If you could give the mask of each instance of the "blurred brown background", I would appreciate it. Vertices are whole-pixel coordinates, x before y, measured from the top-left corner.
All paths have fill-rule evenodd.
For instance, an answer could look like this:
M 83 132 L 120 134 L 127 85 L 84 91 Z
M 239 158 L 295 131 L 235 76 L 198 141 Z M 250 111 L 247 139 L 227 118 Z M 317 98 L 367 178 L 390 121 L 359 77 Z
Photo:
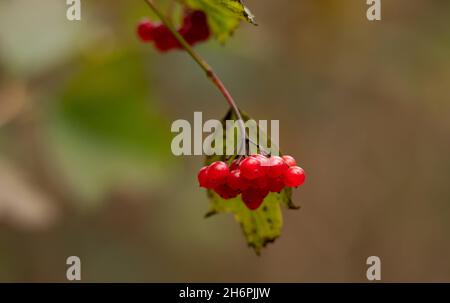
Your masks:
M 281 237 L 258 257 L 246 245 L 238 225 L 229 214 L 204 220 L 208 200 L 197 186 L 196 173 L 203 160 L 199 157 L 174 158 L 170 151 L 170 122 L 180 118 L 192 120 L 194 111 L 203 111 L 205 118 L 222 118 L 228 107 L 195 64 L 182 51 L 161 55 L 135 37 L 136 22 L 150 13 L 143 1 L 83 1 L 82 22 L 68 22 L 64 1 L 0 0 L 0 281 L 65 281 L 66 258 L 74 254 L 82 259 L 82 281 L 213 282 L 282 282 L 365 281 L 366 257 L 373 255 L 381 257 L 383 281 L 450 281 L 450 96 L 450 1 L 383 1 L 382 22 L 367 22 L 365 1 L 302 0 L 246 1 L 259 20 L 259 28 L 244 23 L 225 47 L 213 41 L 197 48 L 215 68 L 243 108 L 257 119 L 280 119 L 282 149 L 297 157 L 309 176 L 308 185 L 295 192 L 295 202 L 303 207 L 298 211 L 284 211 L 285 226 Z

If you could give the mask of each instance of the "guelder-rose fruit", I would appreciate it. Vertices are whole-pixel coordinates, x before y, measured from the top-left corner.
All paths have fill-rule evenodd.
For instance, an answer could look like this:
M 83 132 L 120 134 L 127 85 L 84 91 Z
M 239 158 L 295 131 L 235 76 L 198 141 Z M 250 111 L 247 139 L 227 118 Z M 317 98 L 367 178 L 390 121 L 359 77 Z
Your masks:
M 283 175 L 288 169 L 289 167 L 281 157 L 277 156 L 272 156 L 269 160 L 269 167 L 268 176 L 272 178 L 276 178 Z
M 202 11 L 198 10 L 187 14 L 184 18 L 182 27 L 179 30 L 179 32 L 187 42 L 191 45 L 193 45 L 199 42 L 205 41 L 209 39 L 210 35 L 210 30 L 207 21 L 207 15 Z
M 265 196 L 259 190 L 252 188 L 250 188 L 242 193 L 242 199 L 246 206 L 251 210 L 257 210 L 262 204 L 264 200 Z
M 266 156 L 261 154 L 257 154 L 246 157 L 241 162 L 241 157 L 231 162 L 229 167 L 224 161 L 217 161 L 206 167 L 201 168 L 198 174 L 198 181 L 200 186 L 207 189 L 212 190 L 222 198 L 226 200 L 232 199 L 239 196 L 248 209 L 252 210 L 256 210 L 262 205 L 265 198 L 271 193 L 280 193 L 286 187 L 300 187 L 305 181 L 305 173 L 303 169 L 295 165 L 295 158 L 288 156 L 279 157 L 277 156 Z
M 140 22 L 139 23 L 137 27 L 137 33 L 139 37 L 142 41 L 147 42 L 152 41 L 154 38 L 153 31 L 155 27 L 155 25 L 150 21 L 146 19 L 145 19 Z
M 174 48 L 182 48 L 181 44 L 178 41 L 169 29 L 163 24 L 160 24 L 155 26 L 153 30 L 153 38 L 155 46 L 158 50 L 162 52 L 166 52 Z
M 296 160 L 291 156 L 287 155 L 283 155 L 285 156 L 282 156 L 282 158 L 286 164 L 290 167 L 297 166 Z
M 275 178 L 271 178 L 269 182 L 269 188 L 270 192 L 274 192 L 278 193 L 282 191 L 284 189 L 285 185 L 282 176 Z
M 241 173 L 240 170 L 236 170 L 238 169 L 231 171 L 230 175 L 228 176 L 227 185 L 231 188 L 235 190 L 241 191 L 246 190 L 249 186 L 248 182 L 244 179 L 241 177 Z
M 262 169 L 261 168 L 261 164 L 259 160 L 253 157 L 248 157 L 242 161 L 240 165 L 241 175 L 245 178 L 249 180 L 253 180 L 263 175 Z
M 212 183 L 217 185 L 224 184 L 225 184 L 230 173 L 229 169 L 226 163 L 221 161 L 217 161 L 219 162 L 215 162 L 210 165 L 207 171 L 207 175 L 209 179 Z
M 208 174 L 208 167 L 206 166 L 199 171 L 197 178 L 198 177 L 199 186 L 207 189 L 211 189 L 213 187 L 209 179 Z
M 269 190 L 270 186 L 269 182 L 270 180 L 268 176 L 263 176 L 256 178 L 253 182 L 253 186 L 261 190 Z
M 227 200 L 237 197 L 239 195 L 239 191 L 237 190 L 232 189 L 226 184 L 221 184 L 214 188 L 214 191 L 220 196 L 224 199 Z
M 285 172 L 284 177 L 284 182 L 286 186 L 291 187 L 297 187 L 303 185 L 306 177 L 303 169 L 297 166 L 292 166 L 294 167 L 291 167 Z

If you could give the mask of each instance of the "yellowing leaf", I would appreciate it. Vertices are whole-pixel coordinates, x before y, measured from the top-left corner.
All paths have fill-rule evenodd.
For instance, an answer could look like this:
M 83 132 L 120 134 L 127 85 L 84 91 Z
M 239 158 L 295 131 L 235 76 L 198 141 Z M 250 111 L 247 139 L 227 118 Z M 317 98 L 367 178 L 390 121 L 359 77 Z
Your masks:
M 288 205 L 291 198 L 291 192 L 288 188 L 279 193 L 272 193 L 265 199 L 263 204 L 258 210 L 254 211 L 249 210 L 242 201 L 240 196 L 231 200 L 225 200 L 210 190 L 208 194 L 210 201 L 210 210 L 206 217 L 221 213 L 229 213 L 233 214 L 236 221 L 240 224 L 248 245 L 254 248 L 255 252 L 259 254 L 261 250 L 269 243 L 273 242 L 280 236 L 283 223 L 282 214 L 280 204 Z

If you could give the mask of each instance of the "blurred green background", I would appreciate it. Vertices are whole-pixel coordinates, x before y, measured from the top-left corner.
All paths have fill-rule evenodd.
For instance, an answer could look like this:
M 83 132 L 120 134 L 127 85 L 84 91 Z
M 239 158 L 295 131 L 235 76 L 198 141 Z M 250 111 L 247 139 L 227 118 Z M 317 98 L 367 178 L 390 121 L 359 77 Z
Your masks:
M 450 281 L 450 1 L 383 1 L 382 22 L 367 22 L 365 1 L 302 0 L 246 1 L 260 24 L 257 28 L 244 23 L 225 47 L 214 40 L 197 48 L 222 77 L 241 107 L 255 118 L 281 120 L 281 148 L 296 157 L 309 174 L 308 185 L 294 193 L 295 202 L 303 207 L 298 211 L 284 211 L 285 223 L 281 237 L 258 257 L 246 245 L 239 226 L 229 214 L 206 219 L 207 197 L 197 186 L 196 175 L 204 160 L 200 157 L 172 157 L 170 124 L 178 118 L 192 120 L 194 111 L 203 111 L 205 119 L 221 118 L 228 109 L 224 100 L 185 53 L 179 51 L 161 55 L 135 37 L 136 22 L 151 13 L 143 1 L 82 1 L 82 22 L 67 22 L 65 0 L 0 0 L 0 281 L 65 281 L 66 258 L 74 254 L 82 259 L 82 280 L 98 282 L 330 282 L 365 281 L 366 257 L 381 256 L 383 281 Z

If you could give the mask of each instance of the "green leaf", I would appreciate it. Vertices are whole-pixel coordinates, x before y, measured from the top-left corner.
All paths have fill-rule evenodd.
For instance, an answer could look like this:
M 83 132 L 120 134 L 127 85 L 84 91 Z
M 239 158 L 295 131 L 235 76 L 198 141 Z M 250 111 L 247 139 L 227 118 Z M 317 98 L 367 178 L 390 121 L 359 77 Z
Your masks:
M 280 236 L 282 228 L 283 222 L 282 214 L 280 204 L 290 209 L 298 209 L 292 201 L 292 189 L 286 188 L 280 193 L 271 193 L 267 196 L 262 205 L 258 210 L 254 211 L 249 210 L 242 201 L 240 196 L 234 199 L 228 200 L 223 199 L 213 191 L 208 191 L 209 205 L 209 210 L 205 217 L 209 217 L 221 213 L 229 213 L 233 214 L 236 221 L 240 223 L 244 235 L 249 246 L 253 247 L 256 253 L 260 254 L 261 250 L 269 243 L 273 242 Z M 206 158 L 206 164 L 208 165 L 216 161 L 225 161 L 230 160 L 225 156 L 219 156 L 215 155 Z M 221 123 L 225 126 L 226 120 L 236 120 L 236 117 L 232 111 L 229 111 Z M 244 121 L 251 119 L 246 114 L 242 113 Z M 224 140 L 224 148 L 226 148 L 226 140 Z
M 238 26 L 241 20 L 245 20 L 252 24 L 257 25 L 255 17 L 247 7 L 243 4 L 241 0 L 184 0 L 183 2 L 188 6 L 194 9 L 198 9 L 204 11 L 207 15 L 209 24 L 215 37 L 222 43 L 226 41 L 233 33 Z

